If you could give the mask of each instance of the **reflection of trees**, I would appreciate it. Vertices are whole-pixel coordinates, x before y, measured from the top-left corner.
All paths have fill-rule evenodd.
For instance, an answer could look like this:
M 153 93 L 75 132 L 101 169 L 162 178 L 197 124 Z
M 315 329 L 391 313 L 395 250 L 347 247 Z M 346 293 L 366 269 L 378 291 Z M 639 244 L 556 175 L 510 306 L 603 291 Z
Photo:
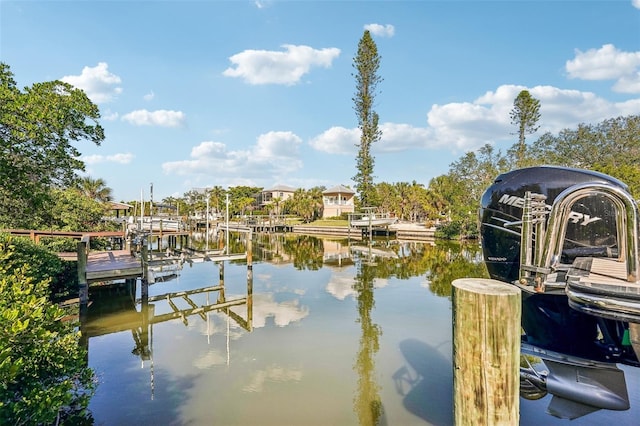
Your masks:
M 294 234 L 259 234 L 253 239 L 257 242 L 254 245 L 254 257 L 259 260 L 280 263 L 284 261 L 292 262 L 295 268 L 301 270 L 317 270 L 322 268 L 323 264 L 324 246 L 323 239 L 311 236 Z
M 264 261 L 272 263 L 283 263 L 289 260 L 287 255 L 284 251 L 283 246 L 284 234 L 268 233 L 254 233 L 252 245 L 253 253 L 254 260 Z
M 301 270 L 305 269 L 312 270 L 317 270 L 322 268 L 323 264 L 323 255 L 324 253 L 323 240 L 319 238 L 303 235 L 296 238 L 289 238 L 284 241 L 284 250 L 292 255 L 294 267 Z
M 433 245 L 422 242 L 400 242 L 396 241 L 386 242 L 375 241 L 372 247 L 387 248 L 399 257 L 395 258 L 376 257 L 375 264 L 368 266 L 373 269 L 376 278 L 385 278 L 396 277 L 400 279 L 406 279 L 417 276 L 425 275 L 429 281 L 429 287 L 434 295 L 450 297 L 451 292 L 451 284 L 453 280 L 466 277 L 476 277 L 489 278 L 482 260 L 479 244 L 469 243 L 441 242 Z
M 420 241 L 402 242 L 395 240 L 373 240 L 370 248 L 386 251 L 394 256 L 375 256 L 374 262 L 368 262 L 364 266 L 373 278 L 391 278 L 406 279 L 424 275 L 428 280 L 430 289 L 434 295 L 449 297 L 451 293 L 451 284 L 455 279 L 467 277 L 489 278 L 477 243 L 439 242 L 434 245 Z M 293 234 L 270 234 L 261 236 L 257 234 L 254 238 L 255 259 L 278 262 L 287 259 L 298 269 L 319 270 L 323 265 L 324 241 L 321 237 Z M 353 252 L 352 256 L 355 261 L 359 259 L 366 260 L 369 254 L 365 252 Z M 339 240 L 343 245 L 349 245 L 349 239 Z
M 379 394 L 380 387 L 377 383 L 374 376 L 375 368 L 375 355 L 379 349 L 379 338 L 382 333 L 381 328 L 372 321 L 371 313 L 375 305 L 373 280 L 376 276 L 375 266 L 370 265 L 362 259 L 355 277 L 354 289 L 357 293 L 358 311 L 362 334 L 360 340 L 360 346 L 354 367 L 358 374 L 358 389 L 354 401 L 355 410 L 358 414 L 360 425 L 377 425 L 383 414 L 383 409 Z
M 439 296 L 450 297 L 451 293 L 451 284 L 455 279 L 468 277 L 483 278 L 488 278 L 488 274 L 480 254 L 480 247 L 476 244 L 446 243 L 436 245 L 428 259 L 428 271 L 427 276 L 429 280 L 429 287 L 432 293 Z

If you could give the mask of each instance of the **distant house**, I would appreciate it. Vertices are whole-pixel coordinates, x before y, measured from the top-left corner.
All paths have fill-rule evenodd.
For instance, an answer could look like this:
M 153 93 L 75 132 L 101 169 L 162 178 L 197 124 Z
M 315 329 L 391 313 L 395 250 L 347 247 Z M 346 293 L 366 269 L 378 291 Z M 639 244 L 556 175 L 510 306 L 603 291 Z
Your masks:
M 123 212 L 123 215 L 129 215 L 131 214 L 131 210 L 133 207 L 132 205 L 120 202 L 109 201 L 109 210 L 115 212 L 116 219 L 120 217 L 120 213 Z
M 354 191 L 342 185 L 338 185 L 323 191 L 323 218 L 334 217 L 340 216 L 344 213 L 353 213 L 355 209 L 354 199 L 355 195 Z
M 270 189 L 263 190 L 258 196 L 257 204 L 259 208 L 263 208 L 273 203 L 273 201 L 277 199 L 281 203 L 293 197 L 296 190 L 296 188 L 291 187 L 284 185 L 277 185 Z

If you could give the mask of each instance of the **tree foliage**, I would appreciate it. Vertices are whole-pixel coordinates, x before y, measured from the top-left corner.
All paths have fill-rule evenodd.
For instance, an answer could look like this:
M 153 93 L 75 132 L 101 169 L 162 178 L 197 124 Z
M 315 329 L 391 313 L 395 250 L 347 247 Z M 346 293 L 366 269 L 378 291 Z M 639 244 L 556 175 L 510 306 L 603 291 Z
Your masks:
M 538 123 L 540 119 L 540 101 L 531 96 L 528 90 L 522 90 L 515 99 L 513 107 L 510 113 L 511 123 L 518 128 L 518 143 L 516 153 L 517 165 L 522 166 L 522 162 L 524 158 L 526 149 L 525 140 L 525 135 L 535 133 L 539 128 Z
M 506 157 L 500 151 L 496 151 L 491 144 L 486 144 L 476 152 L 468 152 L 462 157 L 450 165 L 450 169 L 448 174 L 432 180 L 429 187 L 432 201 L 437 203 L 437 209 L 447 223 L 441 236 L 446 237 L 465 236 L 477 234 L 477 215 L 480 197 L 484 191 L 493 181 L 497 175 L 509 169 L 509 163 Z
M 303 221 L 307 223 L 322 217 L 323 211 L 323 203 L 322 192 L 326 189 L 323 187 L 315 187 L 308 190 L 302 189 L 297 189 L 291 198 L 288 199 L 284 202 L 283 211 L 289 214 L 294 214 L 301 217 Z
M 89 198 L 101 202 L 113 201 L 112 189 L 108 187 L 104 179 L 100 178 L 93 178 L 89 176 L 79 178 L 78 183 L 77 182 L 78 187 L 83 194 Z
M 629 185 L 631 192 L 636 197 L 640 196 L 640 170 L 638 166 L 640 162 L 640 115 L 612 118 L 596 124 L 580 124 L 576 130 L 564 129 L 557 136 L 547 132 L 531 145 L 528 154 L 528 163 L 533 164 L 549 164 L 595 170 L 608 174 L 619 179 Z
M 556 135 L 547 132 L 525 148 L 521 156 L 512 154 L 517 151 L 518 145 L 512 147 L 505 156 L 490 145 L 486 145 L 476 152 L 468 152 L 459 159 L 451 164 L 448 174 L 433 178 L 429 185 L 429 204 L 433 213 L 437 213 L 449 223 L 441 229 L 440 236 L 466 235 L 474 233 L 477 226 L 477 218 L 474 212 L 478 209 L 480 196 L 498 174 L 505 172 L 515 167 L 532 166 L 545 164 L 594 170 L 616 177 L 628 185 L 633 195 L 638 197 L 640 193 L 640 170 L 637 166 L 640 162 L 640 115 L 608 119 L 598 124 L 581 124 L 575 129 L 564 129 Z
M 229 212 L 230 216 L 237 215 L 244 215 L 252 210 L 255 205 L 256 196 L 264 189 L 261 187 L 237 186 L 228 189 L 229 196 Z M 226 205 L 222 208 L 226 210 Z M 225 198 L 225 204 L 226 202 L 226 196 Z
M 379 206 L 382 211 L 393 213 L 399 220 L 417 222 L 424 221 L 427 219 L 429 208 L 429 191 L 421 184 L 415 181 L 410 182 L 402 182 L 390 183 L 382 182 L 375 185 L 376 194 L 376 198 L 380 200 Z
M 357 174 L 352 178 L 356 184 L 356 189 L 362 206 L 368 206 L 373 205 L 375 195 L 373 182 L 374 158 L 371 153 L 371 146 L 381 138 L 381 132 L 378 127 L 379 116 L 373 109 L 378 85 L 382 80 L 378 73 L 381 58 L 378 54 L 377 45 L 373 40 L 369 31 L 365 31 L 359 42 L 357 54 L 354 60 L 353 65 L 356 70 L 356 92 L 353 101 L 361 136 L 358 146 L 358 153 L 356 161 Z
M 0 424 L 24 425 L 41 424 L 72 424 L 87 416 L 86 408 L 94 388 L 93 373 L 86 365 L 86 350 L 79 346 L 79 336 L 72 323 L 61 321 L 66 313 L 57 306 L 49 302 L 49 278 L 44 276 L 53 272 L 43 264 L 39 257 L 49 258 L 44 249 L 4 235 L 0 235 Z
M 84 92 L 60 81 L 37 83 L 23 91 L 18 88 L 8 65 L 0 62 L 0 225 L 7 227 L 36 227 L 42 223 L 46 204 L 50 197 L 50 188 L 71 186 L 76 178 L 76 172 L 84 169 L 84 163 L 79 159 L 80 153 L 72 142 L 87 140 L 99 145 L 104 138 L 104 130 L 97 122 L 100 116 L 98 108 L 88 98 Z
M 73 188 L 67 189 L 56 189 L 52 191 L 52 199 L 50 206 L 51 219 L 50 224 L 51 228 L 68 231 L 96 231 L 103 227 L 101 221 L 108 211 L 108 206 L 84 194 L 77 189 Z

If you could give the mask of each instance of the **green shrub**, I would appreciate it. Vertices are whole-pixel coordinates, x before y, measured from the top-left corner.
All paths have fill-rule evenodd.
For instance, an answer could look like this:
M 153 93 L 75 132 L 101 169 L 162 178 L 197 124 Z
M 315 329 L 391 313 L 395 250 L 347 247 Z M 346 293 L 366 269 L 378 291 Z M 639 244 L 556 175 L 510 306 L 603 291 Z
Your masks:
M 78 241 L 76 239 L 67 237 L 42 237 L 40 240 L 40 245 L 45 248 L 52 252 L 56 253 L 61 252 L 77 252 L 77 245 Z
M 86 366 L 86 349 L 79 347 L 79 333 L 74 329 L 74 323 L 62 321 L 67 313 L 49 300 L 49 277 L 44 277 L 43 270 L 34 269 L 27 261 L 19 265 L 20 260 L 29 259 L 39 250 L 21 242 L 12 243 L 11 238 L 2 238 L 0 248 L 0 294 L 0 424 L 50 424 L 57 422 L 63 424 L 76 424 L 89 418 L 86 408 L 95 386 L 92 370 Z M 53 270 L 51 258 L 38 264 L 46 270 Z
M 434 235 L 437 238 L 450 240 L 459 239 L 461 235 L 462 225 L 461 221 L 456 221 L 454 220 L 441 225 L 437 228 Z
M 34 244 L 29 238 L 21 237 L 15 237 L 4 233 L 0 233 L 0 272 L 5 272 L 9 273 L 21 269 L 25 264 L 30 266 L 29 271 L 31 277 L 37 282 L 51 280 L 53 285 L 57 285 L 58 277 L 63 270 L 63 261 L 54 253 L 42 246 Z

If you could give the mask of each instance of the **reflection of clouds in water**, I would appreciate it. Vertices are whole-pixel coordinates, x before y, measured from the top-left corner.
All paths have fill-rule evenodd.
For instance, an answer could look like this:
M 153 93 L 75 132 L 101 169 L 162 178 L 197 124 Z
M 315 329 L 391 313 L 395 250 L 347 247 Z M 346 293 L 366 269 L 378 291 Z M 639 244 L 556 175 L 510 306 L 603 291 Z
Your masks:
M 309 312 L 308 307 L 299 305 L 299 300 L 292 300 L 278 303 L 274 299 L 273 293 L 253 295 L 253 328 L 265 327 L 267 317 L 273 317 L 276 325 L 281 327 L 288 325 L 292 322 L 298 321 L 308 316 Z
M 266 281 L 264 282 L 270 281 L 270 280 L 272 276 L 271 274 L 261 273 L 262 274 L 258 274 L 254 275 L 254 278 L 257 279 L 261 281 Z
M 203 356 L 194 359 L 193 366 L 199 369 L 207 369 L 213 366 L 218 365 L 223 365 L 227 363 L 226 355 L 221 354 L 218 350 L 212 350 L 207 352 Z
M 222 311 L 212 311 L 204 315 L 208 315 L 208 321 L 204 321 L 198 316 L 194 316 L 190 317 L 190 327 L 192 322 L 191 318 L 193 318 L 194 327 L 195 327 L 199 334 L 206 336 L 222 335 L 226 336 L 227 332 L 227 320 L 229 323 L 229 338 L 232 340 L 237 340 L 247 332 L 234 320 L 229 318 L 227 314 Z M 243 319 L 247 319 L 247 309 L 246 305 L 239 305 L 229 308 Z
M 375 289 L 376 288 L 382 288 L 386 287 L 389 283 L 388 279 L 384 278 L 375 278 L 373 284 Z
M 427 288 L 425 289 L 430 289 L 430 288 L 432 281 L 430 277 L 431 276 L 425 276 L 420 282 L 420 287 Z
M 343 300 L 350 296 L 355 296 L 356 292 L 354 289 L 355 279 L 353 275 L 347 271 L 345 272 L 338 272 L 333 274 L 326 288 L 327 292 L 339 300 Z M 373 288 L 381 288 L 386 287 L 389 283 L 388 279 L 377 278 L 373 280 Z
M 299 381 L 302 379 L 302 371 L 298 369 L 287 369 L 273 365 L 264 370 L 259 370 L 254 372 L 250 381 L 251 382 L 242 389 L 247 392 L 261 392 L 264 390 L 264 386 L 267 381 L 274 382 Z
M 287 292 L 302 296 L 306 293 L 306 289 L 296 288 L 290 288 L 286 286 L 283 286 L 279 280 L 277 283 L 272 282 L 273 275 L 267 274 L 260 274 L 254 277 L 254 290 L 256 287 L 256 281 L 261 281 L 265 288 L 280 293 L 287 293 Z
M 327 292 L 332 295 L 339 300 L 343 300 L 350 296 L 356 294 L 353 288 L 354 280 L 353 275 L 349 274 L 340 273 L 336 273 L 332 275 L 330 280 L 326 288 Z

